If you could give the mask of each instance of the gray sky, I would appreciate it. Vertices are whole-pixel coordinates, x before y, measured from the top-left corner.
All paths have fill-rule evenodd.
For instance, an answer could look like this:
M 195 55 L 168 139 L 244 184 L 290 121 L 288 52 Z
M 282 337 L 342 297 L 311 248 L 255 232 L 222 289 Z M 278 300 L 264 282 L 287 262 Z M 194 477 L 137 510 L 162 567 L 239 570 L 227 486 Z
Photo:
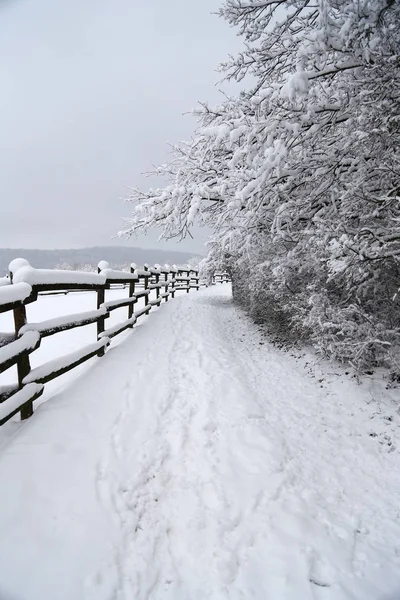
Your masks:
M 166 142 L 189 138 L 195 126 L 195 119 L 181 114 L 195 106 L 198 100 L 218 100 L 218 75 L 215 70 L 218 63 L 239 47 L 239 41 L 227 23 L 210 13 L 219 7 L 219 0 L 0 0 L 0 148 L 1 194 L 0 247 L 73 247 L 122 243 L 110 239 L 122 226 L 121 217 L 129 214 L 130 206 L 117 200 L 127 193 L 125 185 L 148 185 L 141 174 L 169 157 Z M 178 249 L 201 251 L 205 235 L 201 232 L 195 240 L 182 242 Z M 159 234 L 129 241 L 130 246 L 154 247 Z

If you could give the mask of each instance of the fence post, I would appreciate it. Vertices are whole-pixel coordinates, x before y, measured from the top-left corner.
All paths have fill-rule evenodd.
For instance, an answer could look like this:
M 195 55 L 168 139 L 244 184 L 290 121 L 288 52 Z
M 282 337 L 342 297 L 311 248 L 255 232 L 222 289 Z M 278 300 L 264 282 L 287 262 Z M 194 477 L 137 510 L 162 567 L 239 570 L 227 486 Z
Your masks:
M 175 287 L 176 283 L 175 280 L 177 276 L 177 272 L 176 265 L 173 265 L 173 270 L 176 272 L 172 272 L 172 278 L 173 282 L 171 284 L 171 296 L 173 300 L 175 296 Z
M 133 296 L 135 292 L 135 282 L 134 280 L 129 282 L 129 297 Z M 131 303 L 128 306 L 128 318 L 132 318 L 134 313 L 134 305 L 135 304 Z M 133 274 L 135 270 L 136 265 L 131 265 L 130 268 L 130 273 Z
M 18 385 L 20 389 L 23 387 L 23 380 L 29 373 L 31 369 L 30 366 L 30 362 L 28 353 L 24 353 L 19 356 L 17 364 Z M 26 308 L 23 304 L 13 309 L 13 313 L 15 333 L 17 338 L 20 329 L 27 323 L 26 312 Z M 20 417 L 22 421 L 33 415 L 33 402 L 31 401 L 22 408 L 20 412 Z M 10 284 L 13 284 L 13 272 L 9 271 Z
M 197 291 L 198 292 L 200 288 L 199 271 L 197 270 L 195 271 L 196 275 L 196 279 Z
M 144 277 L 144 289 L 147 290 L 148 288 L 148 277 Z M 147 293 L 144 297 L 145 306 L 147 306 L 149 302 L 148 294 Z M 148 271 L 148 266 L 146 263 L 143 268 L 144 271 Z
M 156 287 L 156 298 L 159 302 L 158 301 L 157 306 L 160 306 L 161 301 L 160 298 L 160 288 L 158 287 Z M 155 274 L 155 282 L 157 285 L 159 284 L 160 276 L 159 274 Z M 157 266 L 156 268 L 158 268 Z
M 169 272 L 169 266 L 167 265 L 165 265 L 165 271 L 166 269 L 165 276 L 165 293 L 168 293 L 169 284 L 168 283 L 168 279 L 169 275 L 168 270 Z M 169 301 L 168 300 L 168 296 L 165 297 L 165 302 Z
M 23 386 L 23 379 L 28 375 L 31 370 L 29 356 L 26 352 L 19 356 L 17 363 L 18 383 L 20 390 Z M 27 323 L 26 314 L 26 309 L 24 305 L 14 308 L 13 313 L 14 317 L 15 331 L 17 337 L 19 330 Z M 31 401 L 22 407 L 20 414 L 21 420 L 24 420 L 33 415 L 33 402 Z
M 97 320 L 97 339 L 100 340 L 100 334 L 104 332 L 105 328 L 105 320 L 104 315 Z M 98 310 L 105 301 L 105 288 L 97 289 L 97 308 Z M 105 347 L 101 347 L 97 353 L 97 356 L 100 357 L 104 356 L 105 352 Z M 102 269 L 101 269 L 100 265 L 105 262 L 101 261 L 98 266 L 97 272 L 100 273 Z
M 188 280 L 187 283 L 187 288 L 186 292 L 189 293 L 190 289 L 191 282 L 190 275 L 190 270 L 188 270 L 186 271 Z

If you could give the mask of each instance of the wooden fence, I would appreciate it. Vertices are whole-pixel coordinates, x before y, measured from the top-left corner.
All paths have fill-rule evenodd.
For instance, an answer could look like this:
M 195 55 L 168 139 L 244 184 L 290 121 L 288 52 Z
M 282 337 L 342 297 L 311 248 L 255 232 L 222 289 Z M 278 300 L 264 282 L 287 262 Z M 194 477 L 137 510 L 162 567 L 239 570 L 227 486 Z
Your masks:
M 187 292 L 200 286 L 198 271 L 190 268 L 164 267 L 159 266 L 138 268 L 135 264 L 131 265 L 130 272 L 112 270 L 104 260 L 99 264 L 98 273 L 41 269 L 35 269 L 22 259 L 18 259 L 10 264 L 10 285 L 0 286 L 0 312 L 13 311 L 15 333 L 0 334 L 0 374 L 16 364 L 18 379 L 18 384 L 0 387 L 0 426 L 20 411 L 21 419 L 29 418 L 33 413 L 33 402 L 43 394 L 44 384 L 67 372 L 95 356 L 103 356 L 112 338 L 132 327 L 141 316 L 148 314 L 153 306 L 158 306 L 174 297 L 177 291 Z M 72 291 L 94 291 L 97 296 L 97 308 L 91 311 L 56 318 L 36 323 L 27 323 L 26 305 L 36 301 L 39 294 L 67 292 Z M 97 338 L 95 342 L 84 347 L 80 350 L 50 361 L 32 370 L 29 355 L 40 347 L 41 339 L 71 329 L 88 325 L 97 322 Z M 127 307 L 127 319 L 107 329 L 106 322 L 110 312 L 122 307 Z M 129 287 L 128 297 L 106 301 L 106 291 L 117 286 Z M 135 305 L 140 298 L 144 298 L 144 306 L 135 312 Z M 150 299 L 151 290 L 155 290 L 155 298 Z
M 221 273 L 215 273 L 212 278 L 212 284 L 223 283 L 227 283 L 231 281 L 231 280 L 230 276 L 228 272 L 225 272 Z

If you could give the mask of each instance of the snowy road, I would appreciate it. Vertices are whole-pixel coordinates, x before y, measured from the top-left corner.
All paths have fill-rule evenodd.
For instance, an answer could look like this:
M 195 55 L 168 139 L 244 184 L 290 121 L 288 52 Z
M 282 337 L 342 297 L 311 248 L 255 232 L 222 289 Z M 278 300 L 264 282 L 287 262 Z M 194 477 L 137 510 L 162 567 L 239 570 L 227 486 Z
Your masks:
M 392 438 L 385 446 L 370 431 L 376 404 L 364 402 L 370 391 L 346 377 L 328 377 L 324 384 L 306 374 L 301 362 L 265 343 L 245 316 L 233 306 L 228 285 L 186 295 L 166 304 L 139 325 L 131 335 L 66 390 L 38 409 L 33 418 L 17 431 L 0 453 L 0 600 L 222 600 L 398 600 L 400 596 L 400 494 L 399 453 Z M 393 409 L 389 426 L 396 432 L 398 415 Z

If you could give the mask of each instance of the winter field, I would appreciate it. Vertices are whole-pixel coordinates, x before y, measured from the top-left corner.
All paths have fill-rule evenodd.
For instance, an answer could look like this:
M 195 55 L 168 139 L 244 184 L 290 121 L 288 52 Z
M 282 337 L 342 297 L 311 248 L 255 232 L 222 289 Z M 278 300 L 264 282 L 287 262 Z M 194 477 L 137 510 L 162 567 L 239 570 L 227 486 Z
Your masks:
M 398 389 L 386 389 L 381 372 L 364 378 L 359 385 L 344 367 L 318 360 L 312 353 L 288 353 L 271 346 L 264 332 L 233 305 L 229 284 L 183 294 L 154 310 L 129 332 L 119 337 L 101 360 L 96 358 L 47 385 L 44 400 L 31 419 L 22 424 L 12 421 L 1 428 L 0 475 L 3 492 L 0 498 L 0 598 L 6 600 L 160 600 L 247 599 L 268 600 L 398 600 L 400 596 L 400 484 L 398 438 Z M 94 293 L 76 293 L 65 296 L 47 296 L 27 307 L 29 321 L 96 308 Z M 31 357 L 33 366 L 95 340 L 95 325 L 50 337 Z M 114 312 L 106 327 L 126 318 L 126 308 Z M 7 327 L 2 315 L 1 331 Z
M 71 292 L 67 294 L 46 294 L 40 295 L 37 301 L 26 306 L 27 318 L 28 323 L 40 322 L 45 320 L 89 311 L 96 310 L 96 292 Z M 70 330 L 42 339 L 40 347 L 30 356 L 30 360 L 32 369 L 40 366 L 53 359 L 81 349 L 85 346 L 96 341 L 97 337 L 96 323 Z M 37 401 L 36 406 L 62 389 L 92 366 L 93 361 L 89 361 L 56 379 L 46 384 L 43 396 Z M 112 311 L 105 323 L 107 329 L 126 320 L 128 311 L 127 306 Z M 14 332 L 14 325 L 12 311 L 0 314 L 0 332 Z M 17 382 L 17 371 L 16 366 L 0 374 L 0 386 Z M 129 297 L 128 288 L 119 288 L 107 290 L 106 295 L 106 301 Z M 0 444 L 6 435 L 12 432 L 15 425 L 6 425 L 0 428 Z M 124 332 L 113 340 L 113 346 L 117 345 L 128 335 Z M 136 311 L 144 306 L 144 299 L 140 298 L 136 305 Z M 152 290 L 150 298 L 155 298 L 155 292 Z

